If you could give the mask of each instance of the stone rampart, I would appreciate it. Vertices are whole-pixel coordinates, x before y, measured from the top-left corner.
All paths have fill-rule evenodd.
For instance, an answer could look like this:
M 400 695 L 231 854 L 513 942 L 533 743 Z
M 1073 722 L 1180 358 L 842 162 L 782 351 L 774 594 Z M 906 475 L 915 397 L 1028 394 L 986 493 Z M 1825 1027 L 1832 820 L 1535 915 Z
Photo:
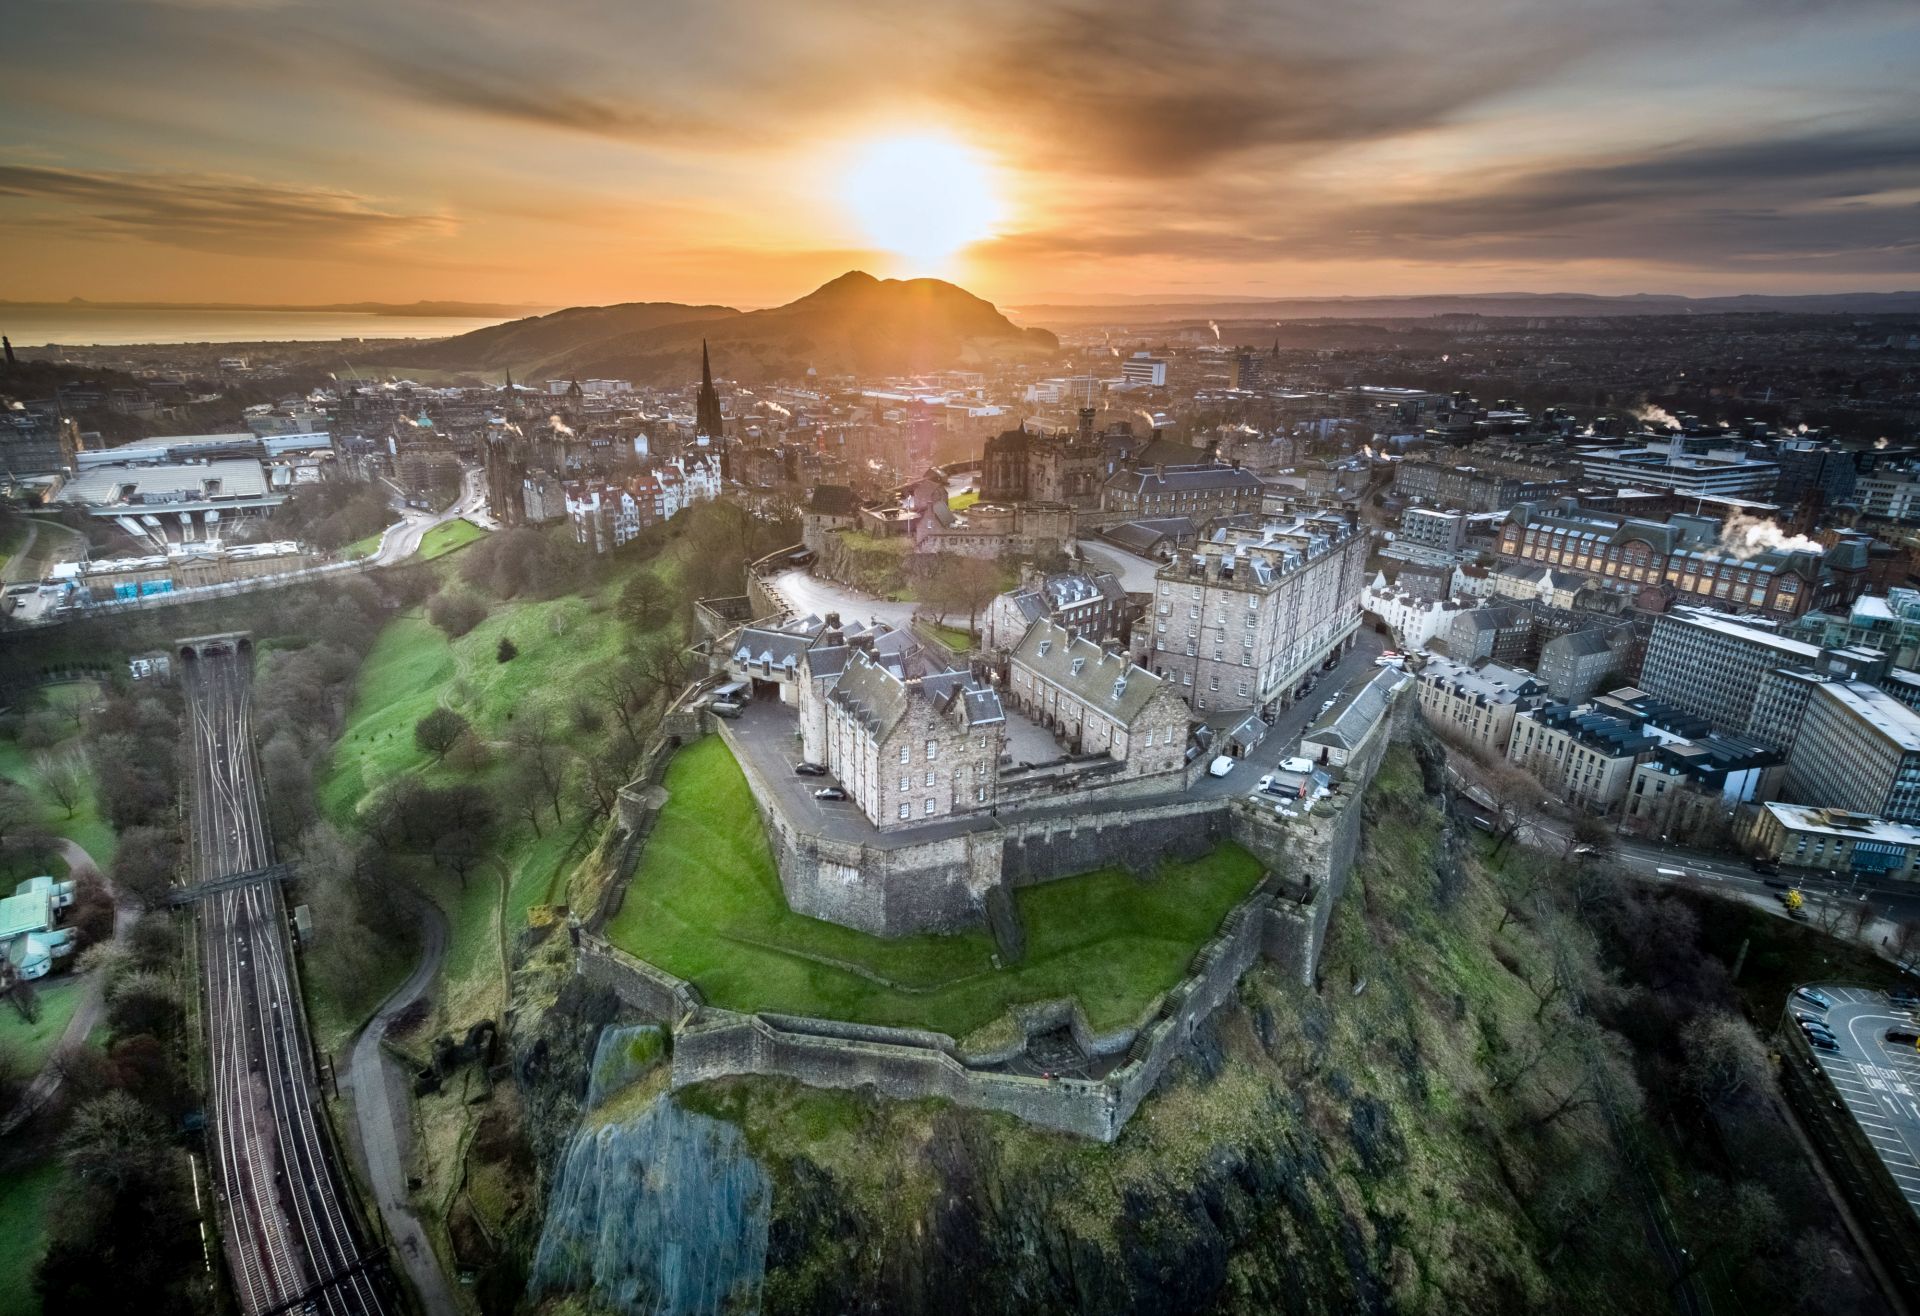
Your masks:
M 1304 816 L 1283 819 L 1265 802 L 1245 800 L 1167 801 L 1099 815 L 997 820 L 996 825 L 924 842 L 890 846 L 795 837 L 774 809 L 766 812 L 785 884 L 789 870 L 807 879 L 787 888 L 796 910 L 860 926 L 856 918 L 923 928 L 929 919 L 973 911 L 972 895 L 1000 882 L 1033 882 L 1124 858 L 1147 846 L 1203 846 L 1231 837 L 1261 859 L 1269 873 L 1195 956 L 1188 973 L 1133 1026 L 1096 1035 L 1072 1000 L 1041 1001 L 1014 1008 L 1016 1037 L 967 1054 L 945 1034 L 771 1014 L 748 1015 L 707 1006 L 693 985 L 620 951 L 589 931 L 578 934 L 578 972 L 612 989 L 623 1003 L 643 1015 L 678 1025 L 670 1073 L 672 1088 L 744 1074 L 783 1077 L 818 1087 L 873 1090 L 897 1100 L 943 1097 L 965 1107 L 1004 1112 L 1038 1126 L 1108 1142 L 1115 1138 L 1212 1013 L 1233 996 L 1243 975 L 1264 957 L 1304 985 L 1313 983 L 1328 924 L 1360 846 L 1362 797 L 1392 741 L 1404 735 L 1416 702 L 1402 690 L 1351 754 L 1340 782 Z M 1005 1071 L 1037 1036 L 1065 1028 L 1088 1057 L 1125 1060 L 1100 1079 L 1036 1078 Z M 894 891 L 933 893 L 907 907 L 893 907 Z

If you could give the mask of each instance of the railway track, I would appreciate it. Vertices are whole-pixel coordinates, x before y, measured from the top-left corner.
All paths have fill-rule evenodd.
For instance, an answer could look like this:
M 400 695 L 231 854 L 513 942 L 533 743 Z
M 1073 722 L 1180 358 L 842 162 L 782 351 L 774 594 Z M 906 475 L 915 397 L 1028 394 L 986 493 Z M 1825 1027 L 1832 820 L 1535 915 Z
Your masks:
M 183 642 L 181 662 L 190 711 L 193 769 L 192 882 L 217 887 L 196 901 L 210 1070 L 210 1137 L 224 1248 L 239 1306 L 249 1316 L 291 1311 L 343 1316 L 396 1310 L 382 1257 L 368 1251 L 316 1102 L 313 1060 L 291 959 L 282 886 L 273 878 L 216 886 L 234 875 L 263 872 L 273 864 L 271 837 L 265 824 L 250 721 L 250 647 L 235 637 Z

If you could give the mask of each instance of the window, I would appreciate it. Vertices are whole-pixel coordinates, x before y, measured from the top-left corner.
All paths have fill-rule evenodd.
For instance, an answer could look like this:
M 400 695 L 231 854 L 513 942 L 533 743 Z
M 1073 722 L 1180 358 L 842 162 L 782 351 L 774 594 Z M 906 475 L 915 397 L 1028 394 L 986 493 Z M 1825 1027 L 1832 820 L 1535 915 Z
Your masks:
M 902 802 L 899 807 L 899 811 L 898 816 L 902 819 L 908 819 L 911 815 L 910 804 Z
M 976 788 L 976 802 L 984 802 L 985 798 L 985 790 L 984 785 Z
M 937 758 L 938 742 L 934 740 L 928 740 L 926 743 L 926 760 L 930 762 Z
M 910 762 L 910 746 L 902 745 L 899 752 L 899 761 L 903 764 Z
M 930 797 L 925 800 L 923 813 L 927 816 L 931 816 L 935 814 L 936 808 L 936 801 Z
M 906 791 L 910 786 L 910 780 L 909 776 L 903 774 L 899 779 L 899 790 Z
M 930 771 L 925 774 L 924 783 L 926 787 L 932 787 L 935 783 L 935 773 Z

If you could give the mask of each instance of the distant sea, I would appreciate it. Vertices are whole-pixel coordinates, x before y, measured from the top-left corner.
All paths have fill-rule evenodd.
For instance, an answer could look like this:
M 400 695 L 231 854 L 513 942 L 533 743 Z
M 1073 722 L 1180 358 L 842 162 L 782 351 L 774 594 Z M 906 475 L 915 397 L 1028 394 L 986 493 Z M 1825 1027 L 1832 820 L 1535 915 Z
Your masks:
M 61 346 L 115 346 L 151 344 L 276 342 L 449 337 L 503 322 L 503 317 L 412 316 L 349 312 L 154 309 L 134 310 L 87 307 L 0 307 L 0 331 L 18 348 Z

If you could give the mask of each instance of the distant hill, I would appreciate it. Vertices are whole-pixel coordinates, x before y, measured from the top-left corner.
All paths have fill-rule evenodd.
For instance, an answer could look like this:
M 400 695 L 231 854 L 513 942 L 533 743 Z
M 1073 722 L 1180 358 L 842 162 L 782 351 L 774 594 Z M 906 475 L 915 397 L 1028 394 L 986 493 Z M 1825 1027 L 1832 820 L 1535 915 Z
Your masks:
M 1080 325 L 1130 325 L 1213 319 L 1223 321 L 1330 319 L 1401 319 L 1456 315 L 1503 317 L 1557 317 L 1717 314 L 1766 312 L 1804 314 L 1920 314 L 1920 291 L 1700 297 L 1654 294 L 1613 295 L 1511 292 L 1457 295 L 1251 299 L 1245 297 L 1181 300 L 1103 300 L 1097 303 L 1025 305 L 1012 308 L 1024 321 Z
M 397 345 L 378 354 L 374 362 L 394 371 L 411 368 L 492 373 L 510 368 L 526 379 L 607 377 L 652 384 L 688 379 L 697 366 L 700 342 L 709 341 L 716 373 L 748 382 L 801 377 L 810 368 L 822 373 L 901 374 L 969 366 L 999 357 L 1044 355 L 1057 350 L 1057 339 L 1045 330 L 1019 328 L 987 302 L 952 284 L 933 279 L 881 280 L 854 270 L 790 304 L 746 313 L 729 307 L 652 303 L 573 308 L 507 323 L 433 343 Z

